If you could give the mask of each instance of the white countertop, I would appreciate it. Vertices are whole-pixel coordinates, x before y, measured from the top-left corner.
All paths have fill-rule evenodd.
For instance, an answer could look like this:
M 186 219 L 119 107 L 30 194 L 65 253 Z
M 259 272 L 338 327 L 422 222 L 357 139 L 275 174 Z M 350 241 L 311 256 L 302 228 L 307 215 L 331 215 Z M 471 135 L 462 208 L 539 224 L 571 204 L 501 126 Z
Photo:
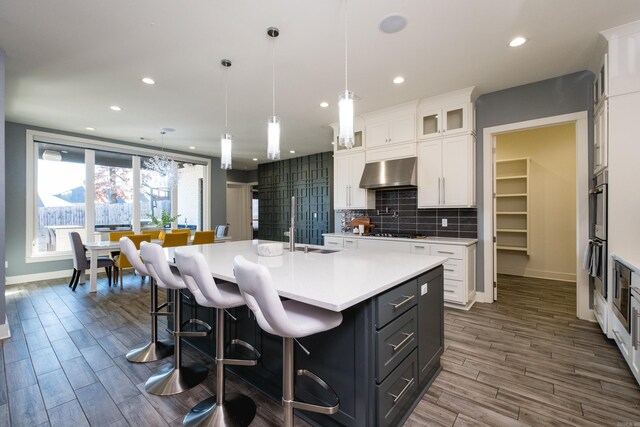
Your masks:
M 423 238 L 419 239 L 413 238 L 386 237 L 376 236 L 364 236 L 347 232 L 349 233 L 325 233 L 323 236 L 346 238 L 368 239 L 375 240 L 400 241 L 405 242 L 421 242 L 439 244 L 469 246 L 478 242 L 478 239 L 462 238 L 430 237 Z
M 247 260 L 268 266 L 279 295 L 285 297 L 334 311 L 342 311 L 365 300 L 444 263 L 448 258 L 432 256 L 363 250 L 353 251 L 340 251 L 326 254 L 298 251 L 290 254 L 287 243 L 283 256 L 263 257 L 257 255 L 257 244 L 273 242 L 262 240 L 230 242 L 222 245 L 198 245 L 184 248 L 190 251 L 199 251 L 204 254 L 214 277 L 234 283 L 233 260 L 236 255 L 243 255 Z M 173 264 L 175 248 L 166 248 L 167 259 Z M 315 247 L 325 249 L 324 247 L 309 245 L 310 248 Z

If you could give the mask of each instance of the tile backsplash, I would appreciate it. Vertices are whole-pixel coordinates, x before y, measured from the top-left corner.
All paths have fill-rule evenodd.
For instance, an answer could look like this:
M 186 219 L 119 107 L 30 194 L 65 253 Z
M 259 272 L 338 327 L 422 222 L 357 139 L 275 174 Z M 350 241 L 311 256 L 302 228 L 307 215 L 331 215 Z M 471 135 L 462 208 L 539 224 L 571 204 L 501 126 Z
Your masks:
M 477 238 L 477 208 L 425 209 L 417 209 L 417 189 L 401 189 L 399 190 L 376 190 L 376 209 L 362 210 L 348 210 L 336 211 L 340 216 L 339 226 L 343 232 L 349 231 L 349 224 L 352 218 L 359 217 L 369 217 L 375 226 L 373 233 L 384 233 L 422 235 L 433 237 Z M 447 227 L 442 227 L 442 218 L 447 220 Z M 398 213 L 394 218 L 393 212 Z

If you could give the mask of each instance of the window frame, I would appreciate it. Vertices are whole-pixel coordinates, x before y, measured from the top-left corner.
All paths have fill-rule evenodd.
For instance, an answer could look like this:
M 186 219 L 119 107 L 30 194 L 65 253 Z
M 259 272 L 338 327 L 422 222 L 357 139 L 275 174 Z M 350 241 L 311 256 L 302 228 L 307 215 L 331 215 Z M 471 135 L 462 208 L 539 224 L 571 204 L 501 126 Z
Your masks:
M 26 134 L 26 216 L 25 239 L 25 263 L 32 263 L 71 259 L 72 255 L 70 251 L 59 252 L 54 254 L 43 253 L 39 254 L 34 251 L 35 234 L 37 217 L 36 213 L 37 201 L 37 156 L 36 143 L 45 143 L 60 144 L 85 149 L 85 229 L 88 237 L 94 231 L 95 223 L 95 150 L 100 150 L 133 155 L 133 215 L 132 224 L 135 231 L 139 231 L 140 221 L 140 156 L 152 157 L 157 154 L 157 149 L 147 148 L 86 138 L 27 129 Z M 211 166 L 213 162 L 211 158 L 183 154 L 167 151 L 171 158 L 177 161 L 202 164 L 206 166 L 203 193 L 203 225 L 205 229 L 210 229 Z M 173 198 L 177 200 L 177 186 L 173 191 Z

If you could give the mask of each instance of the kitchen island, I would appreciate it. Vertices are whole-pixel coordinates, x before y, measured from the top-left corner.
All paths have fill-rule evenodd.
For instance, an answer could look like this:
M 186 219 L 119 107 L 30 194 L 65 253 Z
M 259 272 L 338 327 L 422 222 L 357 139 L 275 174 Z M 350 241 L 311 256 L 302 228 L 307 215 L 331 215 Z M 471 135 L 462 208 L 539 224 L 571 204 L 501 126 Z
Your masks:
M 307 254 L 302 247 L 293 253 L 285 250 L 283 255 L 274 257 L 258 257 L 257 245 L 265 241 L 254 240 L 217 245 L 203 245 L 186 249 L 203 252 L 212 274 L 217 280 L 233 282 L 233 258 L 239 254 L 251 261 L 265 265 L 269 268 L 279 295 L 331 310 L 343 312 L 343 323 L 335 329 L 299 340 L 310 354 L 296 347 L 296 369 L 308 369 L 320 376 L 333 388 L 340 400 L 340 412 L 331 416 L 301 412 L 295 413 L 316 425 L 379 426 L 397 425 L 406 419 L 440 370 L 440 356 L 443 350 L 443 280 L 442 265 L 447 259 L 442 257 L 369 251 L 331 251 L 321 247 L 310 247 Z M 236 367 L 231 370 L 262 391 L 280 402 L 282 370 L 282 340 L 261 330 L 246 306 L 231 311 L 237 320 L 227 322 L 227 336 L 244 340 L 259 350 L 263 356 L 257 367 Z M 215 322 L 214 310 L 196 305 L 193 299 L 185 298 L 184 320 L 195 317 L 213 326 Z M 189 343 L 211 358 L 215 353 L 215 336 L 204 339 L 190 339 Z M 329 397 L 301 382 L 296 387 L 300 398 L 330 401 Z M 173 249 L 165 249 L 169 262 L 173 262 Z

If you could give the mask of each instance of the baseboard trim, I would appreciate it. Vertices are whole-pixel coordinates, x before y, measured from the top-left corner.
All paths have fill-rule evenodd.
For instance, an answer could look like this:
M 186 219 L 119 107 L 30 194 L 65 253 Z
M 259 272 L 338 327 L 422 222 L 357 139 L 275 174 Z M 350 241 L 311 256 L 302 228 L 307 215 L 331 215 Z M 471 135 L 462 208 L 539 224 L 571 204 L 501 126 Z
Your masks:
M 70 279 L 73 272 L 70 268 L 69 270 L 63 270 L 31 274 L 15 276 L 6 276 L 6 285 L 12 285 L 33 282 L 51 279 L 57 279 L 66 277 Z
M 5 323 L 1 325 L 0 326 L 0 340 L 6 339 L 11 337 L 10 329 L 7 317 L 5 315 Z
M 513 269 L 506 267 L 502 267 L 498 269 L 498 274 L 504 274 L 524 277 L 545 279 L 562 281 L 569 282 L 576 282 L 576 273 L 570 273 L 547 271 L 540 270 L 526 269 L 523 271 L 519 269 Z

